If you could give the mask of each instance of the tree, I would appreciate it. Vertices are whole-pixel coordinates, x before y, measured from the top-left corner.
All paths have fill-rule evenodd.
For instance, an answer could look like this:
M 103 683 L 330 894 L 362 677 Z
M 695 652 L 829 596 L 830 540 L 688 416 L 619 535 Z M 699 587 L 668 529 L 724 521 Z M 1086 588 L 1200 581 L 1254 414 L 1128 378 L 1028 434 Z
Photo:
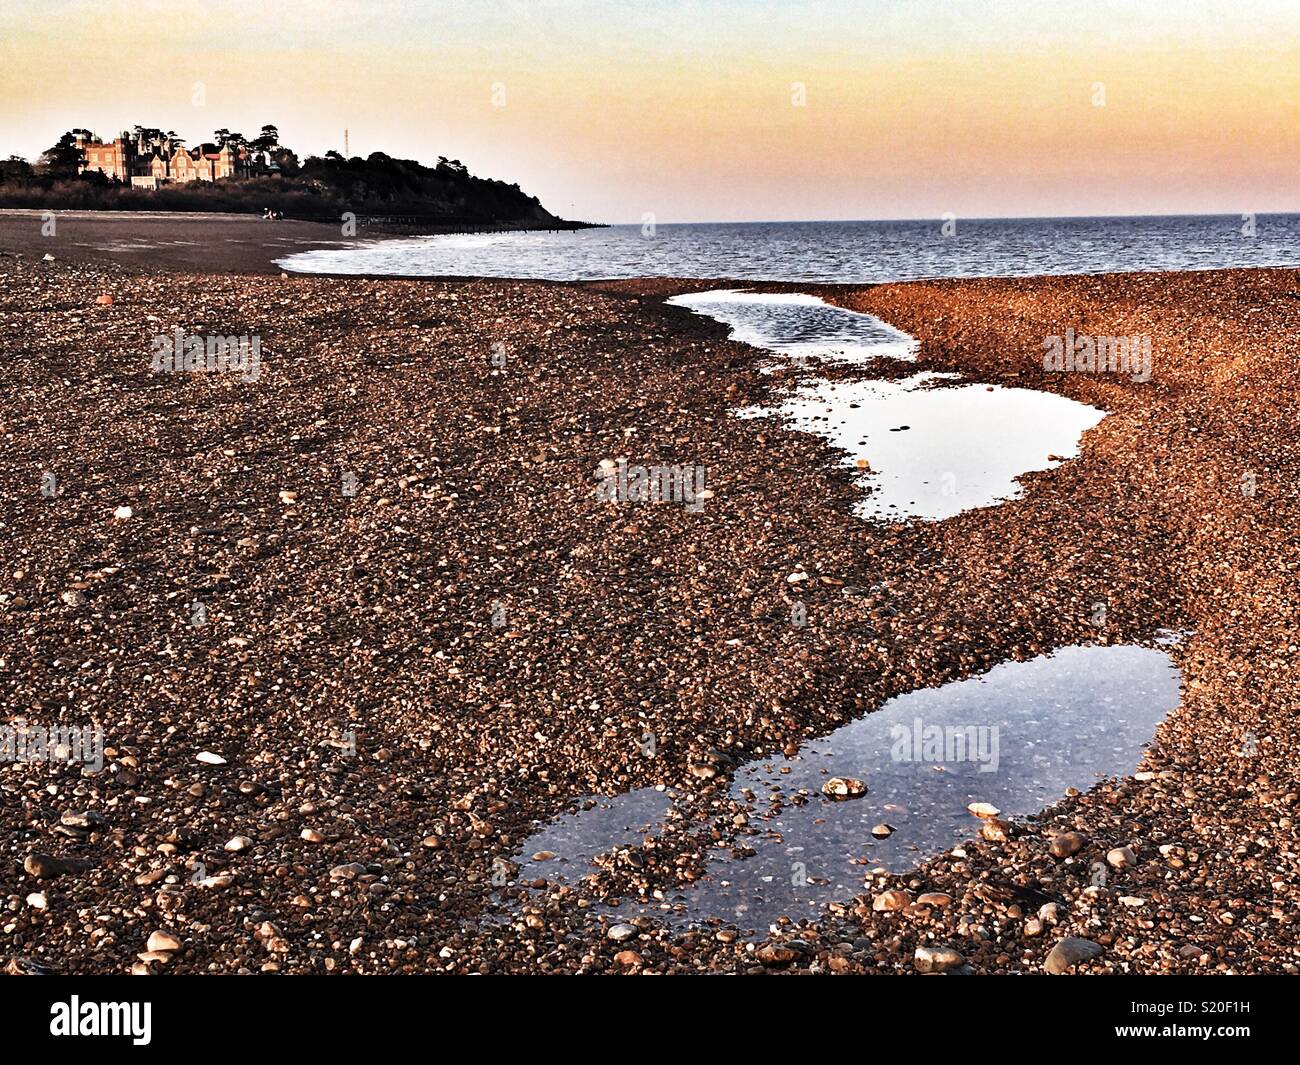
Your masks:
M 256 151 L 268 153 L 279 146 L 279 132 L 277 127 L 273 124 L 262 125 L 260 135 L 251 142 L 251 147 Z
M 298 158 L 294 152 L 280 145 L 269 152 L 269 156 L 271 163 L 279 167 L 281 173 L 287 176 L 295 174 L 299 171 L 300 167 Z
M 41 154 L 40 163 L 45 172 L 51 176 L 58 178 L 76 177 L 84 160 L 84 152 L 76 146 L 76 133 L 84 135 L 89 131 L 70 131 L 63 134 L 53 146 Z
M 31 181 L 34 175 L 33 167 L 23 157 L 16 155 L 10 155 L 8 159 L 0 162 L 0 184 L 9 183 L 27 183 Z
M 214 131 L 214 140 L 218 149 L 224 146 L 230 135 L 230 130 L 221 128 Z

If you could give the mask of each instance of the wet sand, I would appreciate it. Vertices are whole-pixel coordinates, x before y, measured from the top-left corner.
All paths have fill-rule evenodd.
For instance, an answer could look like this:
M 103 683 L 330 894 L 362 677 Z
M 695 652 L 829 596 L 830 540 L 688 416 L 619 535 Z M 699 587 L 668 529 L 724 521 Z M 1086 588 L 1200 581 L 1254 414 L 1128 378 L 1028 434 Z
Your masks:
M 918 946 L 951 945 L 971 972 L 1040 972 L 1058 939 L 1083 936 L 1101 948 L 1078 972 L 1293 972 L 1297 965 L 1297 468 L 1295 336 L 1300 328 L 1300 272 L 1277 270 L 917 283 L 858 289 L 797 287 L 878 315 L 921 340 L 917 367 L 1060 393 L 1112 412 L 1083 438 L 1080 458 L 1025 478 L 1025 497 L 935 523 L 875 526 L 852 515 L 861 490 L 822 440 L 728 412 L 769 401 L 801 372 L 760 373 L 758 353 L 661 296 L 715 286 L 695 281 L 569 285 L 499 281 L 394 281 L 190 273 L 166 250 L 168 272 L 104 263 L 105 251 L 67 252 L 49 263 L 17 246 L 6 218 L 0 260 L 0 486 L 5 554 L 0 590 L 4 717 L 104 727 L 104 771 L 29 764 L 0 767 L 3 891 L 11 903 L 0 952 L 67 972 L 748 971 L 914 972 Z M 683 933 L 646 920 L 612 940 L 591 904 L 668 891 L 700 875 L 710 846 L 743 843 L 752 817 L 727 795 L 733 767 L 825 734 L 892 697 L 1074 643 L 1148 643 L 1164 628 L 1194 631 L 1172 651 L 1185 679 L 1183 702 L 1160 729 L 1139 774 L 1062 800 L 1040 818 L 999 826 L 908 874 L 864 878 L 863 896 L 754 950 L 725 929 Z M 689 815 L 652 846 L 623 849 L 580 885 L 516 886 L 509 861 L 534 827 L 579 797 L 658 784 L 681 789 Z M 699 514 L 671 504 L 610 506 L 594 496 L 596 464 L 616 457 L 706 466 L 713 495 Z M 1152 334 L 1156 368 L 1151 382 L 1042 371 L 1041 340 L 1068 327 L 1094 334 Z M 150 374 L 150 338 L 179 324 L 194 334 L 257 334 L 262 375 Z M 1052 833 L 1080 834 L 1070 857 L 1051 854 Z M 795 595 L 807 606 L 807 626 L 788 624 Z M 146 949 L 160 929 L 180 948 Z
M 346 243 L 339 227 L 311 222 L 284 220 L 269 223 L 256 216 L 215 213 L 56 211 L 51 235 L 43 211 L 0 209 L 0 255 L 40 259 L 47 253 L 64 262 L 112 264 L 136 271 L 171 270 L 190 271 L 215 270 L 244 273 L 281 273 L 272 260 L 298 252 Z

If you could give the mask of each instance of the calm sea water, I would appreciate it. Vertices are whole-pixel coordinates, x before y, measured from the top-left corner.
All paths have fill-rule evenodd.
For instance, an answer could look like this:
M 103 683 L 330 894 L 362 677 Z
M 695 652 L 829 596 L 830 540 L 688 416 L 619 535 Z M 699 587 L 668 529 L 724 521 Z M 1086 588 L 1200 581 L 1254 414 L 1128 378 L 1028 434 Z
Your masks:
M 954 235 L 944 237 L 940 220 L 901 222 L 834 222 L 662 224 L 645 233 L 639 225 L 573 232 L 450 235 L 358 243 L 356 247 L 321 249 L 289 256 L 277 262 L 290 271 L 418 276 L 487 276 L 567 280 L 654 276 L 861 283 L 952 276 L 999 276 L 1126 271 L 1181 270 L 1252 266 L 1300 266 L 1300 214 L 1257 216 L 1254 236 L 1245 235 L 1242 215 L 956 221 Z

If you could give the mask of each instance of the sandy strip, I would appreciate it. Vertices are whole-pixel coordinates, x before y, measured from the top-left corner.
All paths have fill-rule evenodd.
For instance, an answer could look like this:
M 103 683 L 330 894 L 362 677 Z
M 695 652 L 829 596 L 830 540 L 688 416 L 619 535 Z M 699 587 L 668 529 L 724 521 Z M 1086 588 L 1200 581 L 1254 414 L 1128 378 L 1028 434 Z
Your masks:
M 48 213 L 34 210 L 0 209 L 0 255 L 39 259 L 48 254 L 66 263 L 115 265 L 139 272 L 166 270 L 280 274 L 272 260 L 303 251 L 346 243 L 340 227 L 317 223 L 285 220 L 269 223 L 256 216 L 214 213 L 54 211 L 52 227 Z

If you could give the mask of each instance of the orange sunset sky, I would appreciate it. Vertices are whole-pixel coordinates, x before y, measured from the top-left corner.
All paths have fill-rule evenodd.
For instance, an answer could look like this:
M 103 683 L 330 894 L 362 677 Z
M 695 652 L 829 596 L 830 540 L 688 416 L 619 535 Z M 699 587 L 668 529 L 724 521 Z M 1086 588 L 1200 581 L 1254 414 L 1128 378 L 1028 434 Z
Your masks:
M 0 8 L 0 153 L 35 157 L 67 128 L 85 125 L 105 136 L 136 123 L 175 130 L 194 145 L 222 126 L 252 136 L 268 121 L 300 155 L 341 149 L 347 127 L 352 155 L 376 151 L 433 162 L 439 154 L 460 159 L 478 174 L 515 181 L 559 215 L 608 222 L 637 221 L 649 211 L 660 221 L 1101 214 L 1300 211 L 1300 2 L 1293 0 L 1078 1 L 874 0 L 808 2 L 753 0 L 486 0 L 447 2 L 376 0 L 4 0 Z

